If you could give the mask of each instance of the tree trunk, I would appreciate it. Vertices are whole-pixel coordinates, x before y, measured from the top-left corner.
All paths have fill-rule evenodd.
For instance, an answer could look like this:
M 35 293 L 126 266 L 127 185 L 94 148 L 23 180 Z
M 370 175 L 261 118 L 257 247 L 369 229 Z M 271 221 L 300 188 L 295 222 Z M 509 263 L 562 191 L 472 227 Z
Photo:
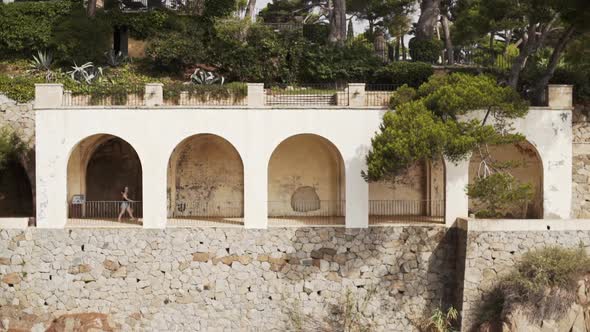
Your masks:
M 248 2 L 245 13 L 245 18 L 249 18 L 251 20 L 253 19 L 255 10 L 256 0 L 248 0 Z M 93 0 L 95 1 L 97 0 Z
M 433 38 L 434 31 L 440 12 L 440 4 L 441 0 L 422 0 L 420 6 L 420 16 L 416 28 L 416 39 L 427 40 Z
M 403 34 L 400 39 L 401 46 L 402 50 L 402 58 L 404 61 L 407 60 L 407 51 L 406 47 L 404 43 L 404 39 Z
M 88 0 L 87 9 L 87 16 L 90 17 L 94 17 L 96 13 L 97 0 Z
M 454 51 L 450 33 L 449 22 L 447 15 L 441 15 L 441 23 L 443 30 L 446 52 L 447 60 L 447 64 L 451 65 L 454 64 Z
M 548 64 L 546 69 L 541 77 L 536 83 L 533 89 L 533 100 L 535 105 L 541 105 L 545 101 L 544 95 L 545 89 L 550 80 L 553 75 L 558 64 L 562 53 L 570 40 L 574 32 L 574 27 L 570 27 L 563 32 L 554 48 L 552 53 Z
M 396 39 L 395 49 L 394 54 L 394 61 L 399 61 L 400 59 L 400 52 L 401 40 L 403 37 L 398 36 Z
M 330 17 L 330 24 L 329 41 L 335 43 L 339 45 L 343 45 L 346 38 L 346 0 L 333 0 L 333 6 Z

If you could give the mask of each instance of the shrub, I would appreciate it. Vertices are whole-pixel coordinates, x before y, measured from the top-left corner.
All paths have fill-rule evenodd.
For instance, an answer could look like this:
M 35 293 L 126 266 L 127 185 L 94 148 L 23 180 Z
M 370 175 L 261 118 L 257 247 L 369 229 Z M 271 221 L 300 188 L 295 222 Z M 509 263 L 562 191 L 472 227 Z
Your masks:
M 28 102 L 33 100 L 35 91 L 34 86 L 35 83 L 45 83 L 45 79 L 41 77 L 35 76 L 22 75 L 16 76 L 11 76 L 0 74 L 0 92 L 9 98 L 18 102 L 23 103 Z
M 56 56 L 62 64 L 70 64 L 73 62 L 80 64 L 90 62 L 98 63 L 104 61 L 104 52 L 111 48 L 110 42 L 112 34 L 112 29 L 106 20 L 99 15 L 94 18 L 87 17 L 83 8 L 79 8 L 72 11 L 71 15 L 67 16 L 55 26 L 52 41 L 52 47 L 55 51 Z
M 200 84 L 187 84 L 179 82 L 172 82 L 164 85 L 164 99 L 178 101 L 181 92 L 188 92 L 189 96 L 194 97 L 198 97 L 204 103 L 208 98 L 219 99 L 225 99 L 232 98 L 233 102 L 236 103 L 247 97 L 247 84 L 235 82 L 222 85 L 218 84 L 212 84 L 208 85 Z
M 475 213 L 477 217 L 488 218 L 492 218 L 505 217 L 506 211 L 521 210 L 523 217 L 526 213 L 526 205 L 531 200 L 533 195 L 532 188 L 530 183 L 522 183 L 508 173 L 502 172 L 497 172 L 486 177 L 478 178 L 471 184 L 467 185 L 467 195 L 482 205 L 481 209 Z
M 427 40 L 412 38 L 409 42 L 410 55 L 413 61 L 418 61 L 430 63 L 435 63 L 439 58 L 443 49 L 442 41 L 433 39 Z
M 392 110 L 403 104 L 411 101 L 415 98 L 417 94 L 416 90 L 412 88 L 405 84 L 392 93 L 394 94 L 390 97 L 389 106 Z
M 18 2 L 7 4 L 0 4 L 0 56 L 6 57 L 18 55 L 27 57 L 37 50 L 47 49 L 50 45 L 53 27 L 59 22 L 63 20 L 76 5 L 75 2 L 67 1 L 44 1 L 40 2 Z
M 432 313 L 432 314 L 423 325 L 422 330 L 426 332 L 451 332 L 456 331 L 455 327 L 457 323 L 458 315 L 458 311 L 452 306 L 447 309 L 446 313 L 440 308 L 436 308 Z
M 309 41 L 315 43 L 321 44 L 325 44 L 328 42 L 329 30 L 329 26 L 325 24 L 304 24 L 303 27 L 303 36 Z
M 411 87 L 417 88 L 423 83 L 427 81 L 434 72 L 432 67 L 430 64 L 422 62 L 393 62 L 379 69 L 375 72 L 374 79 L 376 83 L 385 84 L 392 84 L 401 85 L 406 84 Z
M 515 271 L 503 280 L 500 284 L 500 289 L 504 299 L 504 310 L 510 311 L 516 305 L 521 305 L 531 320 L 536 321 L 543 319 L 558 319 L 574 303 L 578 280 L 590 270 L 590 260 L 583 248 L 571 249 L 554 246 L 527 252 L 515 267 Z
M 374 54 L 373 46 L 365 38 L 357 38 L 343 47 L 328 45 L 305 47 L 301 56 L 299 68 L 299 81 L 308 83 L 321 82 L 363 82 L 368 80 L 382 64 L 381 60 Z

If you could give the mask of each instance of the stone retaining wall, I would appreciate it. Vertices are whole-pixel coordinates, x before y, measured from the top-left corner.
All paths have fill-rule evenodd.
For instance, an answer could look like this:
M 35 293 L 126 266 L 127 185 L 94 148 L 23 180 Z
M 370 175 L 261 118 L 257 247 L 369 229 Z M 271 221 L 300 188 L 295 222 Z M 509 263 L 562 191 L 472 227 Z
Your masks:
M 62 317 L 57 321 L 74 327 L 73 317 L 89 316 L 100 321 L 103 326 L 116 326 L 121 330 L 272 331 L 298 330 L 313 331 L 328 327 L 340 331 L 347 290 L 351 292 L 349 299 L 362 303 L 366 298 L 369 304 L 360 312 L 379 331 L 413 331 L 420 320 L 429 315 L 432 308 L 454 302 L 456 286 L 455 231 L 441 226 L 414 226 L 378 227 L 360 230 L 339 228 L 274 228 L 267 230 L 247 230 L 236 228 L 203 228 L 154 230 L 144 229 L 63 229 L 0 230 L 0 321 L 4 328 L 46 329 L 55 317 Z
M 462 319 L 462 331 L 471 331 L 479 321 L 479 309 L 485 302 L 486 295 L 492 290 L 500 276 L 508 273 L 522 254 L 530 250 L 555 245 L 569 247 L 583 245 L 590 254 L 590 224 L 584 220 L 559 221 L 539 220 L 507 220 L 481 221 L 475 220 L 469 222 L 465 244 L 465 248 L 459 248 L 459 257 L 465 256 L 465 263 L 463 289 L 459 291 L 463 296 Z M 465 221 L 460 221 L 462 231 L 458 233 L 464 234 L 467 226 Z M 457 274 L 461 277 L 462 271 Z M 579 230 L 575 229 L 577 224 Z

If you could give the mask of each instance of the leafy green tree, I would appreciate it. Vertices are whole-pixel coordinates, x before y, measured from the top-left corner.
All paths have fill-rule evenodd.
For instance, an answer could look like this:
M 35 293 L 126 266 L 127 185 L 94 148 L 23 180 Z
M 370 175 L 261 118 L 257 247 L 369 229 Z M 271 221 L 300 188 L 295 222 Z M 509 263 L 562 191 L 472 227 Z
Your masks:
M 509 120 L 524 116 L 528 110 L 528 106 L 513 88 L 499 86 L 494 78 L 483 75 L 474 76 L 456 73 L 446 76 L 432 76 L 429 81 L 421 85 L 414 93 L 407 86 L 399 97 L 399 105 L 396 109 L 385 114 L 379 131 L 372 140 L 372 149 L 366 157 L 368 168 L 363 174 L 364 178 L 369 181 L 387 180 L 392 181 L 407 170 L 412 165 L 419 161 L 437 159 L 443 156 L 452 161 L 458 161 L 468 157 L 473 150 L 485 144 L 505 144 L 520 141 L 524 137 L 511 129 Z M 484 110 L 483 119 L 475 113 Z M 402 102 L 413 97 L 412 101 Z
M 538 99 L 554 72 L 567 45 L 577 36 L 590 30 L 590 2 L 583 0 L 527 0 L 515 2 L 508 0 L 459 0 L 457 6 L 456 34 L 461 39 L 466 40 L 488 35 L 491 45 L 500 31 L 504 31 L 503 36 L 507 45 L 512 42 L 516 43 L 519 47 L 519 53 L 512 64 L 508 78 L 508 84 L 514 88 L 518 87 L 521 74 L 531 57 L 547 46 L 551 47 L 552 53 L 543 73 L 539 78 L 532 90 Z
M 347 9 L 348 13 L 368 22 L 368 31 L 371 36 L 374 32 L 375 27 L 385 27 L 385 22 L 387 18 L 393 19 L 391 17 L 393 13 L 400 13 L 408 10 L 414 2 L 414 0 L 347 0 Z

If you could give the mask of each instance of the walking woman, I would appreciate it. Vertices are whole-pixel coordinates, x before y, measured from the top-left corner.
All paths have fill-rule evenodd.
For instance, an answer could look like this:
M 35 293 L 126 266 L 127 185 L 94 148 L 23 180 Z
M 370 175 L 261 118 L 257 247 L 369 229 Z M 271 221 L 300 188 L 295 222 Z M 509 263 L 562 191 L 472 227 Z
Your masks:
M 135 219 L 133 215 L 133 211 L 131 207 L 130 203 L 135 201 L 131 200 L 128 196 L 129 192 L 127 185 L 121 193 L 123 202 L 121 203 L 120 208 L 120 212 L 118 217 L 118 221 L 121 222 L 122 217 L 126 211 L 129 215 L 131 221 L 135 220 Z

